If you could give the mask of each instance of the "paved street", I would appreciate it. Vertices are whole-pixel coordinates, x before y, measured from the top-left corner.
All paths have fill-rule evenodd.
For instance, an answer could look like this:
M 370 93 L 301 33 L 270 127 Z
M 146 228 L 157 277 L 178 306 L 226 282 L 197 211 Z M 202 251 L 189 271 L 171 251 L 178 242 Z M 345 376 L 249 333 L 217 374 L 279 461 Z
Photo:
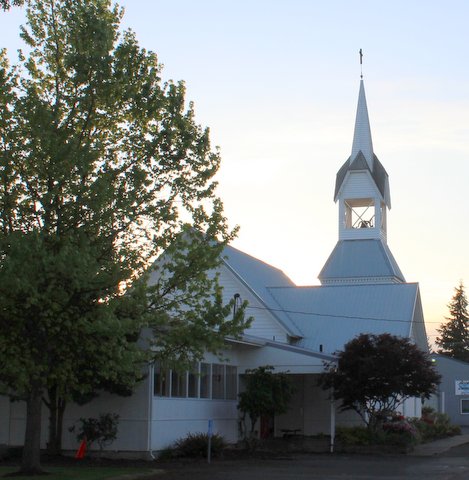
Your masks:
M 469 480 L 469 449 L 467 445 L 437 456 L 371 456 L 349 455 L 296 455 L 275 459 L 257 459 L 237 461 L 216 461 L 210 465 L 201 463 L 170 467 L 165 473 L 154 477 L 159 479 L 172 480 L 188 479 L 193 480 L 291 480 L 304 479 L 341 480 L 402 479 L 425 480 Z

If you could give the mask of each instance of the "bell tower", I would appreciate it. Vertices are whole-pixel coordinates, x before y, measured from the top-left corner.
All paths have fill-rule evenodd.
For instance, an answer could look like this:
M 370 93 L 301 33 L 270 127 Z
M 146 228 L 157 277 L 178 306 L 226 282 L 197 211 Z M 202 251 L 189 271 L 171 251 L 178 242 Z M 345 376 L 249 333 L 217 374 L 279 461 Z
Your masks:
M 334 199 L 339 204 L 339 240 L 356 239 L 369 239 L 373 238 L 387 241 L 387 210 L 391 208 L 388 174 L 374 153 L 363 80 L 362 78 L 360 85 L 352 149 L 351 155 L 337 174 Z
M 391 206 L 388 174 L 374 153 L 363 79 L 361 77 L 360 84 L 351 155 L 338 171 L 336 178 L 334 200 L 338 205 L 338 228 L 339 240 L 319 275 L 319 279 L 322 284 L 367 283 L 399 283 L 405 281 L 403 276 L 387 245 L 387 213 Z

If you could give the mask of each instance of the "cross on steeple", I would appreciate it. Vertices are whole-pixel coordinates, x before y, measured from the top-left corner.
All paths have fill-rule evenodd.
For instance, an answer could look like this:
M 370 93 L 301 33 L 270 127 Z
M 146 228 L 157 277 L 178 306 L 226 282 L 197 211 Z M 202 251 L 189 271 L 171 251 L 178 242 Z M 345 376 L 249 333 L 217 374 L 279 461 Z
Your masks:
M 363 54 L 362 49 L 359 50 L 360 62 L 360 72 L 361 70 L 360 78 L 363 79 L 362 62 L 363 64 Z

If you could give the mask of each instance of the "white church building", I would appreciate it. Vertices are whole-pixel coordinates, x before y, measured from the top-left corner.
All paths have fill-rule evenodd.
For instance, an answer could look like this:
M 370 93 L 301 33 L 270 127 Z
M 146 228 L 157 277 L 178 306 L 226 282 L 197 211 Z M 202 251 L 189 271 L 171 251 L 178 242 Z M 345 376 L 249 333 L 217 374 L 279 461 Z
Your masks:
M 288 413 L 262 422 L 258 429 L 260 436 L 281 436 L 286 430 L 294 430 L 304 435 L 329 434 L 332 414 L 338 424 L 356 422 L 359 417 L 351 413 L 335 413 L 327 394 L 317 384 L 317 376 L 324 370 L 324 363 L 334 359 L 334 353 L 360 333 L 380 334 L 385 332 L 411 339 L 424 351 L 428 348 L 418 283 L 407 283 L 387 244 L 387 217 L 391 204 L 388 174 L 374 152 L 363 82 L 361 79 L 351 155 L 337 172 L 334 198 L 338 206 L 338 241 L 318 276 L 321 286 L 297 286 L 282 271 L 230 246 L 226 247 L 219 273 L 226 303 L 233 298 L 248 302 L 248 313 L 254 320 L 241 339 L 226 339 L 226 363 L 208 354 L 195 372 L 177 373 L 149 366 L 149 375 L 132 397 L 119 397 L 106 394 L 84 406 L 69 406 L 65 412 L 63 448 L 72 450 L 77 448 L 77 441 L 67 430 L 79 417 L 95 417 L 100 413 L 116 413 L 120 416 L 118 438 L 108 449 L 151 455 L 191 432 L 206 432 L 209 419 L 214 431 L 222 434 L 229 443 L 240 439 L 240 426 L 237 398 L 242 376 L 245 370 L 271 364 L 277 371 L 288 372 L 294 382 L 295 392 Z M 0 445 L 21 445 L 24 440 L 25 412 L 23 404 L 0 397 Z M 420 400 L 414 399 L 402 406 L 404 415 L 420 416 Z M 43 446 L 45 446 L 47 429 L 45 417 Z

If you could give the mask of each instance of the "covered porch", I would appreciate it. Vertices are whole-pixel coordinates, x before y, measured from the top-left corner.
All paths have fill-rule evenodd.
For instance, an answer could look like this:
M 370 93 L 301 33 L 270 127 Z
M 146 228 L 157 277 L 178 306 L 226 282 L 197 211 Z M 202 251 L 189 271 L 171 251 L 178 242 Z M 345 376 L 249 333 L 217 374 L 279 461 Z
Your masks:
M 251 344 L 249 349 L 245 347 L 239 367 L 240 377 L 240 391 L 243 391 L 243 375 L 247 370 L 269 365 L 274 367 L 274 372 L 285 372 L 291 380 L 293 388 L 293 394 L 287 413 L 270 418 L 263 417 L 257 423 L 255 430 L 260 439 L 294 436 L 310 437 L 321 435 L 334 436 L 336 425 L 350 426 L 362 423 L 361 418 L 354 412 L 340 412 L 335 402 L 331 401 L 330 392 L 323 390 L 319 383 L 319 376 L 324 370 L 324 364 L 335 360 L 333 356 L 309 350 L 299 347 L 264 340 L 261 345 L 257 344 Z

